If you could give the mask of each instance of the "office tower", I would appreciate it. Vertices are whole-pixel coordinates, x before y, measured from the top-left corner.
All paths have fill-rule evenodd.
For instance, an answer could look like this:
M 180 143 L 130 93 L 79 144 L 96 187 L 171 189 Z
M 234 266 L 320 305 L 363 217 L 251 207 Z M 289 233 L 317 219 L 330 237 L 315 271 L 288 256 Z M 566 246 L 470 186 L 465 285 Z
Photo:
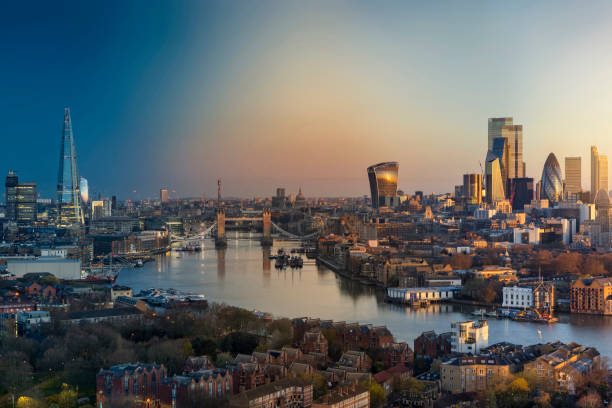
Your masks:
M 555 153 L 550 153 L 544 165 L 542 174 L 541 199 L 548 199 L 551 204 L 559 201 L 562 199 L 563 191 L 561 168 L 554 154 Z
M 16 189 L 16 220 L 22 222 L 32 222 L 37 220 L 37 185 L 33 182 L 22 182 L 17 184 Z
M 160 202 L 163 204 L 168 202 L 168 190 L 166 189 L 160 189 Z
M 93 200 L 91 204 L 91 218 L 92 220 L 96 220 L 102 218 L 104 215 L 104 202 L 100 200 Z
M 480 204 L 482 201 L 482 174 L 463 174 L 463 196 L 467 202 L 476 204 Z
M 518 211 L 523 210 L 525 204 L 530 204 L 534 197 L 534 182 L 533 178 L 514 178 L 509 180 L 509 196 L 510 202 L 512 206 L 513 211 Z
M 367 168 L 368 177 L 371 191 L 372 205 L 373 208 L 379 208 L 383 206 L 393 207 L 400 203 L 397 195 L 397 191 L 399 164 L 396 162 L 383 162 L 371 166 Z
M 420 202 L 424 201 L 423 200 L 423 191 L 415 191 L 415 199 Z
M 596 146 L 591 146 L 591 179 L 590 188 L 591 198 L 591 202 L 595 203 L 595 197 L 599 190 L 599 156 L 598 151 Z
M 501 161 L 499 157 L 490 150 L 488 151 L 485 166 L 486 188 L 486 201 L 489 203 L 493 203 L 505 199 L 504 184 L 501 167 Z
M 6 203 L 6 212 L 5 216 L 8 220 L 15 221 L 16 219 L 16 189 L 18 182 L 18 177 L 13 171 L 9 171 L 5 181 Z
M 83 216 L 80 199 L 79 179 L 77 166 L 76 153 L 71 124 L 70 113 L 69 108 L 65 108 L 64 117 L 63 132 L 60 155 L 58 183 L 57 189 L 58 225 L 66 227 L 82 225 L 83 221 Z
M 505 193 L 507 190 L 508 170 L 509 166 L 508 139 L 501 137 L 493 139 L 493 147 L 491 151 L 499 160 L 500 169 L 501 173 L 502 185 Z
M 493 139 L 500 137 L 502 137 L 502 127 L 507 126 L 511 126 L 513 123 L 513 117 L 506 117 L 504 118 L 488 118 L 488 150 L 491 150 L 493 147 Z
M 114 195 L 113 194 L 111 201 L 111 207 L 112 213 L 115 213 L 117 209 L 117 197 Z
M 567 197 L 577 197 L 582 190 L 581 185 L 581 157 L 565 157 L 565 192 Z
M 501 129 L 501 137 L 506 139 L 507 149 L 507 166 L 506 173 L 508 179 L 517 178 L 525 178 L 525 164 L 523 161 L 523 125 L 504 125 Z
M 608 156 L 599 154 L 599 158 L 598 177 L 599 179 L 598 184 L 599 190 L 605 190 L 609 195 L 609 181 L 608 177 L 609 173 L 608 162 Z
M 285 207 L 286 201 L 286 193 L 285 188 L 280 188 L 280 187 L 276 189 L 276 196 L 272 197 L 272 206 L 277 208 L 281 208 Z
M 80 188 L 81 200 L 83 204 L 83 205 L 87 206 L 87 205 L 89 201 L 89 195 L 88 182 L 86 178 L 82 177 L 80 177 L 79 188 Z
M 609 181 L 608 177 L 609 173 L 608 163 L 608 159 L 607 155 L 600 155 L 596 146 L 591 146 L 591 201 L 594 202 L 597 194 L 601 190 L 609 191 Z

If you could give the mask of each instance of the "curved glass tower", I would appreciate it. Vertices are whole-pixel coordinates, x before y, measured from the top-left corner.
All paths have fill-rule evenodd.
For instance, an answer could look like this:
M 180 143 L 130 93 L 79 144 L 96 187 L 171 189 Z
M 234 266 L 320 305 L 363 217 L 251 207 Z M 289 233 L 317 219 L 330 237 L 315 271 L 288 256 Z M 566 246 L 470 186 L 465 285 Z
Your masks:
M 395 206 L 397 199 L 397 190 L 399 166 L 398 162 L 382 162 L 368 167 L 367 170 L 371 191 L 372 205 L 373 208 L 379 208 L 383 206 Z
M 544 165 L 542 176 L 541 198 L 547 199 L 552 203 L 560 201 L 563 194 L 563 189 L 561 169 L 557 159 L 553 153 L 550 153 Z
M 57 194 L 58 217 L 57 224 L 63 227 L 77 226 L 83 224 L 83 214 L 81 206 L 81 202 L 77 164 L 76 157 L 76 153 L 71 125 L 70 112 L 69 108 L 65 108 L 64 114 L 63 133 L 60 155 Z

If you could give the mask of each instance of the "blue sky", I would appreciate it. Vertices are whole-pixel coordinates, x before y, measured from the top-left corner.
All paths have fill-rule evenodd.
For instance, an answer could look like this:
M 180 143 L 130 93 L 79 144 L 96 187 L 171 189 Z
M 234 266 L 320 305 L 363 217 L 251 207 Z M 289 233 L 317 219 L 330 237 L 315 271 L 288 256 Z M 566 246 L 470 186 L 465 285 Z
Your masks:
M 0 172 L 16 171 L 23 180 L 38 181 L 41 195 L 51 197 L 56 185 L 63 107 L 71 107 L 80 173 L 88 179 L 91 190 L 128 199 L 155 196 L 160 187 L 167 187 L 183 196 L 215 195 L 217 178 L 223 178 L 226 195 L 269 196 L 278 185 L 295 192 L 301 186 L 307 196 L 368 195 L 365 167 L 378 161 L 400 161 L 400 187 L 405 190 L 452 191 L 464 172 L 477 172 L 486 152 L 486 120 L 492 116 L 512 116 L 524 126 L 524 153 L 528 176 L 539 179 L 548 152 L 554 152 L 563 166 L 563 156 L 582 155 L 583 187 L 588 190 L 589 146 L 595 143 L 603 154 L 612 153 L 610 50 L 612 3 L 600 2 L 485 2 L 247 1 L 211 1 L 9 2 L 0 6 L 0 117 L 3 151 Z

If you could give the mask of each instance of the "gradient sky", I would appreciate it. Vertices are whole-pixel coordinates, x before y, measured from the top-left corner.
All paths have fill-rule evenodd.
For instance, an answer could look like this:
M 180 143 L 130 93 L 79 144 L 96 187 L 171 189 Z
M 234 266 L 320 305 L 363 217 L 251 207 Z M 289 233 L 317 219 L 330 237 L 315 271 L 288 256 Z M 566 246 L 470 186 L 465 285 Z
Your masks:
M 0 7 L 0 117 L 3 155 L 0 161 L 0 173 L 15 169 L 22 180 L 37 181 L 42 196 L 52 197 L 57 179 L 63 107 L 71 107 L 80 174 L 88 179 L 91 190 L 128 199 L 155 196 L 162 185 L 182 196 L 216 195 L 216 178 L 223 178 L 225 196 L 270 196 L 277 185 L 295 193 L 300 185 L 307 196 L 368 195 L 366 166 L 384 160 L 400 161 L 400 189 L 451 192 L 464 172 L 477 172 L 486 152 L 488 116 L 511 116 L 524 127 L 524 152 L 528 176 L 539 180 L 547 153 L 554 152 L 562 166 L 564 156 L 582 155 L 583 188 L 589 189 L 589 146 L 595 143 L 602 154 L 612 154 L 612 2 L 515 1 L 511 2 L 305 1 L 203 1 L 5 2 Z

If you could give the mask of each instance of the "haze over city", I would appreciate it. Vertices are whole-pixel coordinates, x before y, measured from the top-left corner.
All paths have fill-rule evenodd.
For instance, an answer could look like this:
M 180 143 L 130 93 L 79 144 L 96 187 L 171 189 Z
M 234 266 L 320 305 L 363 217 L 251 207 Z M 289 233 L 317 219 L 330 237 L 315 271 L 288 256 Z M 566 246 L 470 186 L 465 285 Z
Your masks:
M 40 197 L 53 197 L 56 184 L 56 171 L 63 107 L 71 107 L 80 174 L 89 179 L 91 191 L 140 199 L 156 195 L 160 185 L 176 191 L 176 196 L 216 196 L 216 179 L 222 177 L 227 196 L 263 196 L 272 194 L 274 186 L 281 185 L 296 193 L 300 185 L 307 196 L 360 196 L 368 194 L 365 167 L 387 159 L 400 162 L 400 188 L 406 191 L 447 192 L 461 182 L 459 174 L 479 171 L 486 154 L 486 122 L 489 117 L 511 116 L 523 126 L 526 175 L 539 181 L 546 155 L 588 157 L 591 144 L 605 154 L 611 153 L 612 78 L 609 74 L 612 3 L 591 1 L 588 8 L 577 2 L 479 2 L 442 4 L 399 2 L 179 2 L 106 2 L 102 10 L 91 2 L 38 3 L 37 7 L 14 1 L 1 6 L 0 47 L 5 63 L 0 65 L 0 116 L 4 154 L 3 167 L 18 170 L 21 178 L 37 180 Z M 587 161 L 583 160 L 583 185 L 588 186 Z

